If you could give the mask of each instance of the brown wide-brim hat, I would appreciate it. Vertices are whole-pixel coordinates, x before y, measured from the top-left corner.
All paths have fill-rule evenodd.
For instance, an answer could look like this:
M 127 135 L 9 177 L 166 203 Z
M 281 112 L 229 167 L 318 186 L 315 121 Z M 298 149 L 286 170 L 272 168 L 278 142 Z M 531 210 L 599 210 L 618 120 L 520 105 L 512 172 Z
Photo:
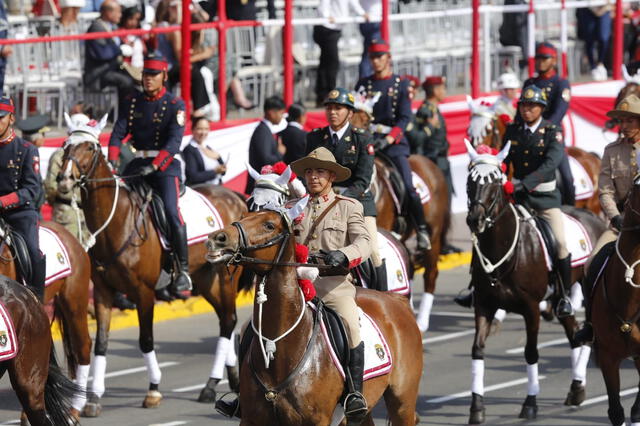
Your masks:
M 640 99 L 636 94 L 631 94 L 620 101 L 614 110 L 609 111 L 606 115 L 612 118 L 618 118 L 627 117 L 631 116 L 640 118 Z
M 351 170 L 337 163 L 333 154 L 327 149 L 323 147 L 319 147 L 311 152 L 306 156 L 291 163 L 291 169 L 299 176 L 304 176 L 306 169 L 322 168 L 334 172 L 336 176 L 335 182 L 337 183 L 347 180 L 351 175 Z

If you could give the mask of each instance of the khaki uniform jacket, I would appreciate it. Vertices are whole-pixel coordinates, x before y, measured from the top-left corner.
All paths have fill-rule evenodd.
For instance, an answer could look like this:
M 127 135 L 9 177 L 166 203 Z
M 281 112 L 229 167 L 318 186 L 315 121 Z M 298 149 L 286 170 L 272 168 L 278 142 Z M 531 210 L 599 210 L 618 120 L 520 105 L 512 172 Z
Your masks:
M 338 202 L 321 221 L 317 226 L 308 243 L 309 250 L 311 254 L 321 251 L 341 250 L 349 261 L 349 269 L 357 266 L 369 257 L 371 249 L 371 240 L 364 223 L 362 204 L 356 200 L 331 192 L 323 196 L 311 198 L 303 212 L 304 216 L 300 223 L 294 225 L 294 231 L 296 235 L 296 241 L 301 244 L 305 241 L 314 222 L 331 203 L 337 198 Z M 335 284 L 345 281 L 346 276 L 319 277 L 314 284 L 318 285 L 334 283 Z
M 81 243 L 85 243 L 89 237 L 90 233 L 87 228 L 83 211 L 78 208 L 76 209 L 71 206 L 71 201 L 74 194 L 77 202 L 80 203 L 81 198 L 80 189 L 76 188 L 71 192 L 61 194 L 58 190 L 58 184 L 57 177 L 60 171 L 64 152 L 63 149 L 59 149 L 54 152 L 50 159 L 46 177 L 44 183 L 45 191 L 47 202 L 53 206 L 53 221 L 62 225 L 78 239 Z
M 603 154 L 598 183 L 600 204 L 607 218 L 610 219 L 621 213 L 620 209 L 625 201 L 632 187 L 634 176 L 638 173 L 637 160 L 636 156 L 640 149 L 640 141 L 633 144 L 626 142 L 623 137 L 606 146 Z

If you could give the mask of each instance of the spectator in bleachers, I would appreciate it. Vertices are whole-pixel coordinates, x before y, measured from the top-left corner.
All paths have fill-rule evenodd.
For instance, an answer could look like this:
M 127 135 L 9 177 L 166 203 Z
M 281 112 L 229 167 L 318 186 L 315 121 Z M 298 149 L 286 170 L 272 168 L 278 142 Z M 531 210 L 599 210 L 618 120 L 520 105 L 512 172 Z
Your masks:
M 365 13 L 368 17 L 368 21 L 363 23 L 359 24 L 359 30 L 363 37 L 363 49 L 362 58 L 359 67 L 359 79 L 363 78 L 372 74 L 373 70 L 369 59 L 368 50 L 373 40 L 381 39 L 380 25 L 380 21 L 382 17 L 382 4 L 381 0 L 359 0 L 361 6 Z
M 226 10 L 227 18 L 233 20 L 256 20 L 258 10 L 256 6 L 256 0 L 226 0 Z M 209 15 L 211 20 L 217 16 L 217 10 L 218 6 L 217 0 L 200 0 L 199 4 Z M 276 14 L 274 0 L 267 0 L 267 10 L 269 19 L 276 19 Z
M 65 28 L 75 28 L 78 21 L 78 15 L 80 11 L 85 5 L 85 0 L 60 0 L 59 4 L 60 8 L 60 24 Z
M 13 48 L 9 45 L 5 45 L 0 48 L 0 97 L 4 96 L 3 95 L 4 89 L 4 82 L 6 67 L 7 58 L 13 53 Z M 0 39 L 6 39 L 8 34 L 7 15 L 4 2 L 0 1 L 0 22 L 5 23 L 5 24 L 0 31 Z
M 116 87 L 120 99 L 124 98 L 126 94 L 135 88 L 135 83 L 133 78 L 121 69 L 122 57 L 119 38 L 101 38 L 103 39 L 86 40 L 85 45 L 85 65 L 84 82 L 85 86 L 95 91 L 108 87 Z M 112 32 L 120 21 L 121 15 L 121 7 L 116 0 L 105 0 L 100 7 L 100 17 L 94 21 L 88 29 L 88 33 L 99 32 Z
M 588 8 L 579 8 L 576 12 L 579 38 L 585 41 L 585 51 L 591 70 L 591 76 L 596 81 L 605 81 L 608 77 L 607 69 L 604 64 L 609 46 L 609 42 L 611 35 L 612 22 L 610 5 L 605 5 Z M 597 58 L 593 55 L 597 45 Z
M 528 41 L 527 16 L 527 12 L 503 12 L 503 21 L 499 29 L 499 41 L 504 46 L 517 46 L 521 48 L 522 56 L 519 62 L 519 68 L 521 72 L 527 65 L 527 45 Z M 528 0 L 505 0 L 503 5 L 517 5 L 526 4 Z
M 516 75 L 512 73 L 504 73 L 498 77 L 497 89 L 500 91 L 500 95 L 494 104 L 495 113 L 506 123 L 510 123 L 515 118 L 516 112 L 516 105 L 518 97 L 518 91 L 520 87 L 520 82 Z
M 340 60 L 338 49 L 338 44 L 341 34 L 340 25 L 335 23 L 336 20 L 350 17 L 350 11 L 353 11 L 356 15 L 361 16 L 368 20 L 369 18 L 365 11 L 357 0 L 320 0 L 319 9 L 320 17 L 327 19 L 327 23 L 314 26 L 313 31 L 313 40 L 320 48 L 320 57 L 317 72 L 317 77 L 315 89 L 316 101 L 316 106 L 322 106 L 329 92 L 337 86 L 336 79 L 339 70 Z
M 219 184 L 221 177 L 226 173 L 226 167 L 220 154 L 209 145 L 207 140 L 210 128 L 210 123 L 205 117 L 195 117 L 192 121 L 192 139 L 188 145 L 183 150 L 182 154 L 185 164 L 186 184 L 190 186 L 204 183 Z
M 130 46 L 131 50 L 130 55 L 124 55 L 124 61 L 130 64 L 138 69 L 142 70 L 144 57 L 146 52 L 146 46 L 140 36 L 134 35 L 128 35 L 122 38 L 122 44 Z M 122 12 L 122 16 L 119 25 L 119 29 L 131 30 L 140 28 L 140 21 L 142 17 L 142 13 L 137 6 L 125 8 Z M 120 49 L 124 51 L 125 49 Z
M 286 106 L 283 100 L 278 96 L 271 96 L 265 100 L 264 107 L 264 117 L 260 122 L 254 131 L 251 138 L 249 148 L 249 165 L 259 173 L 264 165 L 270 165 L 283 160 L 283 156 L 285 149 L 283 145 L 279 142 L 276 135 L 281 129 Z M 251 194 L 253 190 L 255 182 L 249 175 L 245 191 L 246 194 Z
M 279 135 L 283 145 L 287 149 L 282 160 L 287 164 L 293 163 L 292 162 L 305 156 L 306 136 L 307 132 L 303 129 L 307 118 L 306 110 L 303 105 L 294 102 L 289 108 L 287 118 L 288 125 Z

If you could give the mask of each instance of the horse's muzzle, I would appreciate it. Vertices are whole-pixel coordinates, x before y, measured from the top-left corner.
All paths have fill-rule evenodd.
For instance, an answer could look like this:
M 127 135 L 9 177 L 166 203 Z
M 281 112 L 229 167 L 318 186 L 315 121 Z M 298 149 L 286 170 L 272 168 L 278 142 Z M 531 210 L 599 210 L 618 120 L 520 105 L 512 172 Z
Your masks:
M 207 249 L 206 260 L 211 263 L 220 263 L 229 259 L 232 255 L 234 250 L 231 246 L 231 240 L 228 235 L 224 230 L 220 230 L 211 234 L 205 244 Z

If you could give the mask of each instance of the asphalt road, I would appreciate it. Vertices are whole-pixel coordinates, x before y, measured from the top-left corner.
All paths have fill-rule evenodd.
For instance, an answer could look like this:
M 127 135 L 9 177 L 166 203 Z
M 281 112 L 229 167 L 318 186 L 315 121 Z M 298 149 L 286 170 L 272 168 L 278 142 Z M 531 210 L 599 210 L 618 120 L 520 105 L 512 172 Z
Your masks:
M 112 332 L 108 357 L 107 391 L 102 401 L 104 409 L 100 418 L 83 420 L 83 425 L 163 425 L 167 426 L 190 425 L 218 425 L 237 424 L 219 416 L 210 404 L 199 404 L 195 400 L 208 375 L 217 332 L 217 321 L 212 313 L 187 318 L 160 323 L 155 325 L 156 349 L 163 374 L 161 389 L 165 398 L 158 409 L 142 409 L 141 403 L 146 391 L 147 377 L 137 343 L 137 330 L 129 329 Z M 468 283 L 467 267 L 459 267 L 440 274 L 430 329 L 424 337 L 424 365 L 418 407 L 421 425 L 453 425 L 466 424 L 468 417 L 470 374 L 470 351 L 473 335 L 473 312 L 458 307 L 452 301 L 453 296 Z M 607 403 L 603 380 L 592 359 L 589 365 L 586 402 L 579 408 L 564 407 L 563 403 L 571 381 L 570 352 L 559 323 L 542 323 L 540 334 L 540 387 L 538 419 L 525 424 L 554 425 L 594 425 L 609 424 L 606 417 Z M 526 394 L 526 372 L 522 349 L 525 341 L 524 324 L 520 317 L 508 315 L 499 334 L 489 338 L 486 349 L 485 392 L 488 425 L 508 425 L 526 423 L 516 418 Z M 19 405 L 11 390 L 8 378 L 0 380 L 0 424 L 15 424 L 19 414 Z M 639 378 L 631 362 L 624 362 L 621 374 L 624 405 L 628 416 Z M 376 424 L 385 424 L 385 408 L 378 405 L 374 410 Z M 240 310 L 240 319 L 248 318 L 250 308 Z M 419 290 L 422 282 L 418 277 L 413 288 Z M 418 307 L 419 294 L 413 302 Z

